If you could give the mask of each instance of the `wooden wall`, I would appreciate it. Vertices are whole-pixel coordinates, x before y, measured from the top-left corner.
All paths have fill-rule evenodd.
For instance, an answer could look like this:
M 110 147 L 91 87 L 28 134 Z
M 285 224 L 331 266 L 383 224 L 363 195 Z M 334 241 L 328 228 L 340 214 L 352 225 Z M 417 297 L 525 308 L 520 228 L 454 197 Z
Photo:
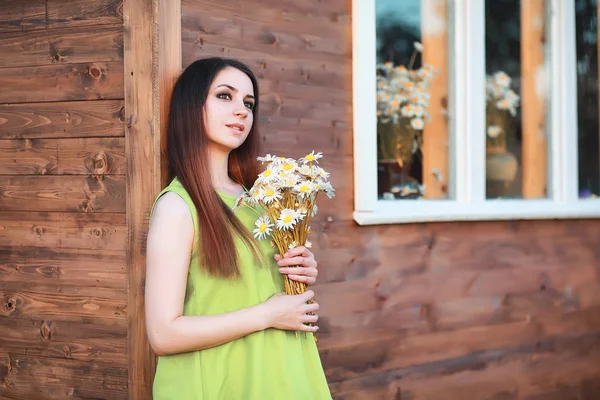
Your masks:
M 128 391 L 127 316 L 127 282 L 126 169 L 124 121 L 123 24 L 122 0 L 5 0 L 0 3 L 0 301 L 0 399 L 36 399 L 72 398 L 125 399 Z
M 504 399 L 555 400 L 600 399 L 600 223 L 596 221 L 557 221 L 450 223 L 358 227 L 351 218 L 353 201 L 351 71 L 351 2 L 346 0 L 265 1 L 184 0 L 182 7 L 183 67 L 200 57 L 217 55 L 236 58 L 248 63 L 259 76 L 263 103 L 261 126 L 266 151 L 295 157 L 314 148 L 326 154 L 322 166 L 333 173 L 332 181 L 338 192 L 334 200 L 322 199 L 312 238 L 320 265 L 320 283 L 315 288 L 321 306 L 319 349 L 335 399 L 436 399 L 453 400 Z

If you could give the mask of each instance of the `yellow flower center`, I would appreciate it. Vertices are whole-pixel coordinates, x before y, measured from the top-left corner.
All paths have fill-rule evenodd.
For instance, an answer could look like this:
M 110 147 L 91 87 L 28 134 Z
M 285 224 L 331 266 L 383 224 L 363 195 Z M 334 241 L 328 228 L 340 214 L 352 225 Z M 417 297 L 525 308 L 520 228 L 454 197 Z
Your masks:
M 314 159 L 314 155 L 310 154 L 308 155 L 304 158 L 308 161 L 313 161 Z
M 265 191 L 265 195 L 268 197 L 270 197 L 274 195 L 274 191 L 269 189 Z
M 302 185 L 299 189 L 300 192 L 305 192 L 309 190 L 309 186 L 307 185 Z
M 289 164 L 284 164 L 283 169 L 287 171 L 291 170 L 293 167 L 293 165 L 288 163 Z
M 291 215 L 288 215 L 283 218 L 283 222 L 286 223 L 286 224 L 291 222 L 293 218 Z
M 265 232 L 265 231 L 267 228 L 267 224 L 264 223 L 260 225 L 259 230 L 261 233 Z
M 270 170 L 266 170 L 263 175 L 266 177 L 269 177 L 272 173 L 272 171 Z

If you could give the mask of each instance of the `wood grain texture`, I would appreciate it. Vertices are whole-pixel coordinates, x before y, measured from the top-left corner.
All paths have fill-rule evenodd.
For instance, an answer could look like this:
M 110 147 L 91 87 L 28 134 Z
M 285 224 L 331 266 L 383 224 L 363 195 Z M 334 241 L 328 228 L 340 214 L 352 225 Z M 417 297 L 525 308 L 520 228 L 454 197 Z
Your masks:
M 102 362 L 122 368 L 127 368 L 127 331 L 125 326 L 108 326 L 96 324 L 46 320 L 32 320 L 20 318 L 0 317 L 0 341 L 3 351 L 14 354 L 86 361 L 90 364 L 98 362 Z
M 0 139 L 68 138 L 73 137 L 124 137 L 124 100 L 106 100 L 104 101 L 83 101 L 46 103 L 8 104 L 0 105 Z
M 25 211 L 29 210 L 48 211 L 99 212 L 114 212 L 118 213 L 125 212 L 125 175 L 89 176 L 72 176 L 62 175 L 50 176 L 0 176 L 0 209 L 4 211 Z
M 78 0 L 75 7 L 72 1 L 64 0 L 3 0 L 0 4 L 0 32 L 36 30 L 59 27 L 90 26 L 99 25 L 120 24 L 122 20 L 122 0 Z
M 123 62 L 116 62 L 101 62 L 55 65 L 35 67 L 17 67 L 0 69 L 0 85 L 3 89 L 0 93 L 0 103 L 14 103 L 85 100 L 123 99 Z
M 13 283 L 26 282 L 38 284 L 67 286 L 68 285 L 85 287 L 90 286 L 127 290 L 127 276 L 125 252 L 106 249 L 100 251 L 93 249 L 85 249 L 50 247 L 15 247 L 0 247 L 0 281 Z M 120 221 L 123 226 L 120 230 L 124 231 L 124 221 Z M 81 227 L 79 231 L 85 231 L 86 227 Z M 6 229 L 5 221 L 0 223 Z M 97 247 L 89 244 L 88 247 Z
M 57 64 L 85 63 L 90 62 L 110 62 L 123 60 L 122 24 L 111 26 L 99 26 L 68 28 L 62 28 L 50 30 L 17 32 L 3 34 L 0 38 L 0 52 L 3 56 L 0 60 L 0 68 L 9 67 L 37 66 Z
M 129 354 L 128 394 L 130 399 L 149 399 L 152 395 L 152 385 L 156 363 L 156 359 L 148 342 L 145 326 L 144 297 L 146 238 L 150 210 L 156 196 L 162 188 L 162 183 L 167 179 L 160 174 L 166 170 L 160 163 L 167 161 L 161 158 L 162 135 L 161 130 L 161 101 L 159 95 L 164 83 L 159 82 L 159 70 L 159 60 L 163 55 L 156 40 L 165 37 L 159 31 L 166 30 L 173 35 L 181 35 L 174 31 L 180 24 L 179 6 L 175 2 L 163 0 L 124 0 L 124 50 L 126 127 L 127 153 L 127 185 L 126 190 L 128 223 L 127 228 L 128 308 L 128 348 Z M 160 18 L 159 13 L 163 13 L 171 18 Z
M 37 212 L 14 212 L 0 211 L 0 246 L 7 248 L 31 247 L 42 248 L 39 253 L 43 258 L 44 252 L 51 250 L 56 251 L 60 249 L 89 249 L 98 254 L 98 250 L 112 250 L 123 251 L 127 250 L 126 217 L 125 213 L 59 213 Z M 55 255 L 51 253 L 45 253 L 54 260 Z M 33 252 L 31 257 L 34 261 L 37 253 Z
M 121 175 L 125 173 L 125 138 L 80 138 L 78 139 L 29 139 L 0 140 L 0 175 Z
M 127 368 L 110 363 L 96 362 L 89 362 L 73 359 L 62 359 L 23 355 L 2 351 L 0 355 L 0 359 L 4 368 L 0 367 L 0 378 L 4 383 L 0 388 L 0 397 L 13 399 L 28 400 L 77 398 L 88 399 L 127 399 Z
M 65 286 L 2 282 L 0 286 L 0 297 L 3 301 L 3 307 L 0 311 L 0 316 L 14 318 L 37 319 L 52 319 L 57 321 L 88 322 L 117 326 L 126 326 L 127 312 L 127 292 L 123 290 L 108 288 Z

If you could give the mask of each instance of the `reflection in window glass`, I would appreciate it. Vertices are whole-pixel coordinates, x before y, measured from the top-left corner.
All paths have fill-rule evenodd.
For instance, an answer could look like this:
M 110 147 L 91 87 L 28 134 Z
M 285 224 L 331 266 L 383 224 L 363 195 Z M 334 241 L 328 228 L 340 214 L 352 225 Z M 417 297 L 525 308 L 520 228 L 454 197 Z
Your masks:
M 598 68 L 598 30 L 597 17 L 598 7 L 597 0 L 576 0 L 576 42 L 577 64 L 577 94 L 578 136 L 579 198 L 597 197 L 600 193 L 600 159 L 599 154 L 600 148 L 599 139 L 600 131 L 599 127 Z
M 378 169 L 378 198 L 383 199 L 448 198 L 448 125 L 446 116 L 448 93 L 448 0 L 376 0 L 377 70 L 377 99 L 378 121 L 377 127 Z
M 486 172 L 486 198 L 547 198 L 549 190 L 548 167 L 550 92 L 550 62 L 549 19 L 550 0 L 486 0 L 485 38 L 486 58 Z

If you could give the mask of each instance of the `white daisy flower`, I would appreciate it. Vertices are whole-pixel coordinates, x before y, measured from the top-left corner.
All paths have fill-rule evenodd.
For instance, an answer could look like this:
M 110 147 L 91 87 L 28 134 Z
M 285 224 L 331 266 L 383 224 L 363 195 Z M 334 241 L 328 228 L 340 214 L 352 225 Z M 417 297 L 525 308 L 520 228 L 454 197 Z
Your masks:
M 264 171 L 260 174 L 258 179 L 262 182 L 271 182 L 276 178 L 277 174 L 273 167 L 269 167 Z
M 278 229 L 283 230 L 291 229 L 297 222 L 303 218 L 303 215 L 295 210 L 291 209 L 283 209 L 281 212 L 279 217 L 276 223 Z
M 311 181 L 305 180 L 300 182 L 295 186 L 294 187 L 294 191 L 300 195 L 302 197 L 308 196 L 309 195 L 313 192 L 314 188 L 313 184 Z
M 328 197 L 328 198 L 332 198 L 336 195 L 334 193 L 335 191 L 331 184 L 329 182 L 325 182 L 320 185 L 320 190 L 324 191 Z
M 497 126 L 492 125 L 488 127 L 487 132 L 488 136 L 491 138 L 495 138 L 499 136 L 502 130 L 501 128 Z
M 294 172 L 297 167 L 298 166 L 296 161 L 291 159 L 286 159 L 286 160 L 280 163 L 280 167 L 283 172 L 288 173 Z
M 270 222 L 268 216 L 264 216 L 257 219 L 255 223 L 256 228 L 253 230 L 254 236 L 257 239 L 262 240 L 271 234 L 273 226 Z
M 275 200 L 279 200 L 283 197 L 282 196 L 279 190 L 276 188 L 272 186 L 268 186 L 266 187 L 261 189 L 261 191 L 262 201 L 267 204 L 269 204 L 273 201 Z
M 312 176 L 312 170 L 310 166 L 306 164 L 304 164 L 299 168 L 298 172 L 303 175 L 308 176 Z
M 297 247 L 298 247 L 298 245 L 296 241 L 292 241 L 288 246 L 288 250 L 291 250 Z
M 277 178 L 277 183 L 283 188 L 292 188 L 297 184 L 300 179 L 300 177 L 296 174 L 282 174 Z
M 313 244 L 312 246 L 312 243 L 308 240 L 307 239 L 304 245 L 304 247 L 308 248 L 312 248 Z
M 322 168 L 317 166 L 313 166 L 313 172 L 314 176 L 317 176 L 325 180 L 329 178 L 330 174 L 331 173 L 327 172 Z
M 315 154 L 314 150 L 309 154 L 299 160 L 304 163 L 311 162 L 317 162 L 316 160 L 323 157 L 322 152 L 319 152 Z
M 311 217 L 313 217 L 317 214 L 318 210 L 318 207 L 316 203 L 313 205 L 312 214 L 311 212 Z
M 264 163 L 267 162 L 271 162 L 275 161 L 278 157 L 274 155 L 268 154 L 264 157 L 259 157 L 256 159 Z
M 413 118 L 411 121 L 411 125 L 413 129 L 420 130 L 421 130 L 424 128 L 424 124 L 423 119 L 419 118 Z
M 258 187 L 253 187 L 250 192 L 249 194 L 249 198 L 248 199 L 250 203 L 256 204 L 263 199 L 262 198 L 263 195 L 261 191 Z

